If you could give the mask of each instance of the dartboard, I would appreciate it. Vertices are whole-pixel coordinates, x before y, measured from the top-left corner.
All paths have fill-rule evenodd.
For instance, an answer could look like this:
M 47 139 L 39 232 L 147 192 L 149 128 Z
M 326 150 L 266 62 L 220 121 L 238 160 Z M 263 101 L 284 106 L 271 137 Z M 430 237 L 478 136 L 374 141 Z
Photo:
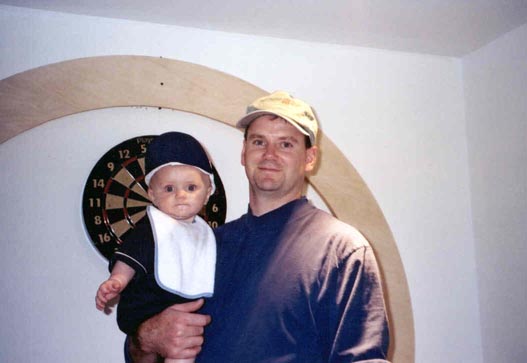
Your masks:
M 113 147 L 102 156 L 92 169 L 85 183 L 82 201 L 82 208 L 84 224 L 88 236 L 91 242 L 106 259 L 110 259 L 125 237 L 146 214 L 146 209 L 151 203 L 147 194 L 147 188 L 144 178 L 144 157 L 149 144 L 157 135 L 147 135 L 132 138 L 122 142 Z M 212 167 L 216 186 L 216 190 L 202 210 L 199 215 L 213 228 L 223 224 L 226 217 L 226 200 L 225 191 L 220 177 L 214 165 Z

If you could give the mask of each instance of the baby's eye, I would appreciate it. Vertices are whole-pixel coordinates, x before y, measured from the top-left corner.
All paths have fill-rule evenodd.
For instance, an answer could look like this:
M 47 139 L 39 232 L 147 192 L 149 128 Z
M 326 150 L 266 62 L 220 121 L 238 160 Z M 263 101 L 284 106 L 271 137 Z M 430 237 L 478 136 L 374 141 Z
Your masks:
M 187 189 L 187 190 L 193 192 L 191 191 L 195 191 L 199 188 L 197 187 L 199 186 L 192 184 L 188 186 Z
M 174 190 L 173 186 L 169 185 L 165 187 L 165 191 L 170 193 L 174 191 Z

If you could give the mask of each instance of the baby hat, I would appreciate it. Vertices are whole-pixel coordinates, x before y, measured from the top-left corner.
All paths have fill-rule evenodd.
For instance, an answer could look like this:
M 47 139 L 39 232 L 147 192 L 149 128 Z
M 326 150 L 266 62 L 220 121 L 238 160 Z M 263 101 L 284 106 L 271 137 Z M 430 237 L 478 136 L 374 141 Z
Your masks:
M 168 132 L 158 136 L 149 144 L 145 158 L 145 181 L 148 186 L 152 177 L 158 170 L 167 165 L 188 165 L 196 167 L 202 172 L 209 176 L 212 188 L 211 195 L 215 190 L 214 177 L 211 163 L 206 152 L 201 144 L 193 136 L 179 132 Z

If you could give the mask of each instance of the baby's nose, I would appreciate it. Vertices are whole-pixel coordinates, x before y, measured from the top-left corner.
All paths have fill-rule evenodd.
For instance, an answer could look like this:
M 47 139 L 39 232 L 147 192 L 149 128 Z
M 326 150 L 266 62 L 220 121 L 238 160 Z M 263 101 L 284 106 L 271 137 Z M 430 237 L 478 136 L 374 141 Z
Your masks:
M 185 197 L 187 193 L 186 192 L 184 189 L 177 189 L 175 195 L 176 193 L 176 197 L 180 198 Z

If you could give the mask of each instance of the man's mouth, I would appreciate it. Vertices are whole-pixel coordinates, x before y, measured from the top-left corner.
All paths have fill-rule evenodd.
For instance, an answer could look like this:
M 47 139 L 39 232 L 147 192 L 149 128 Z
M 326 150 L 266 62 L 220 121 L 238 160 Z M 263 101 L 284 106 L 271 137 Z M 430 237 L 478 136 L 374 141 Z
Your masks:
M 279 167 L 273 164 L 260 164 L 257 168 L 263 171 L 265 171 L 276 172 L 281 170 Z

